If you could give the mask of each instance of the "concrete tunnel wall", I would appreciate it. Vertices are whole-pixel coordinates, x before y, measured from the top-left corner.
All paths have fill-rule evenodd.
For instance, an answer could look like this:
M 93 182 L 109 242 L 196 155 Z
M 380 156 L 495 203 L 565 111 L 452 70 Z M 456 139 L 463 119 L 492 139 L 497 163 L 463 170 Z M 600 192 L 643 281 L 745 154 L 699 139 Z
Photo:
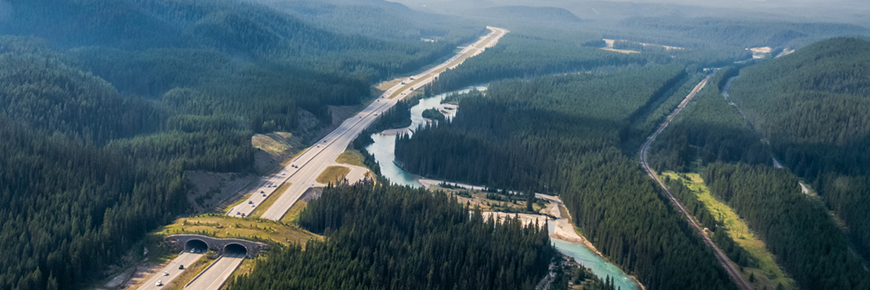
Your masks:
M 190 250 L 189 246 L 190 245 L 200 242 L 206 243 L 208 250 L 215 250 L 219 255 L 223 255 L 228 246 L 232 245 L 244 248 L 247 257 L 251 258 L 257 256 L 264 251 L 268 249 L 268 245 L 263 243 L 250 241 L 241 239 L 234 239 L 230 238 L 224 239 L 200 235 L 188 234 L 180 234 L 166 237 L 165 239 L 169 244 L 173 251 L 177 252 Z M 233 246 L 229 248 L 233 251 Z

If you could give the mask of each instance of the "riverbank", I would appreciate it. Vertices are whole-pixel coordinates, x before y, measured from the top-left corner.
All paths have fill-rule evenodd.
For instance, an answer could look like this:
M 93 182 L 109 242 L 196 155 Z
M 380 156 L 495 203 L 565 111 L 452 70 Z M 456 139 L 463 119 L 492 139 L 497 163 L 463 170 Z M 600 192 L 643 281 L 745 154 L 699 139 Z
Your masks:
M 603 279 L 609 276 L 614 278 L 614 282 L 621 285 L 621 289 L 633 289 L 646 290 L 645 286 L 633 275 L 629 275 L 607 259 L 590 241 L 577 232 L 571 221 L 570 213 L 558 196 L 540 194 L 536 194 L 536 198 L 547 201 L 548 205 L 539 210 L 537 215 L 520 213 L 484 212 L 484 218 L 495 215 L 500 218 L 518 216 L 526 225 L 543 219 L 548 227 L 550 240 L 560 253 L 573 257 L 580 265 L 590 269 L 596 276 Z M 431 179 L 422 178 L 417 181 L 428 189 L 447 183 L 452 187 L 475 191 L 483 191 L 486 187 L 453 182 L 448 182 Z
M 481 207 L 486 218 L 495 217 L 500 219 L 518 217 L 526 224 L 537 223 L 542 226 L 547 225 L 551 242 L 559 252 L 570 257 L 600 278 L 612 277 L 615 284 L 624 290 L 646 289 L 636 278 L 627 274 L 614 264 L 610 262 L 597 250 L 593 244 L 577 232 L 570 219 L 570 214 L 559 197 L 550 195 L 536 194 L 536 198 L 548 202 L 534 204 L 536 214 L 529 212 L 517 214 L 502 212 L 507 211 L 524 212 L 521 200 L 515 204 L 504 200 L 488 200 L 483 192 L 486 187 L 447 181 L 451 188 L 462 188 L 455 194 L 464 196 L 472 203 Z M 440 104 L 449 93 L 445 93 L 421 100 L 418 105 L 411 108 L 412 125 L 404 128 L 383 131 L 372 135 L 373 143 L 364 149 L 373 155 L 380 166 L 382 175 L 388 178 L 394 184 L 437 190 L 444 181 L 424 178 L 404 171 L 395 162 L 395 134 L 413 134 L 413 129 L 429 121 L 421 116 L 426 109 L 437 108 L 443 112 L 455 114 L 458 108 L 450 104 Z M 461 192 L 463 189 L 476 192 Z M 461 93 L 471 89 L 457 91 Z M 478 90 L 485 89 L 478 86 Z

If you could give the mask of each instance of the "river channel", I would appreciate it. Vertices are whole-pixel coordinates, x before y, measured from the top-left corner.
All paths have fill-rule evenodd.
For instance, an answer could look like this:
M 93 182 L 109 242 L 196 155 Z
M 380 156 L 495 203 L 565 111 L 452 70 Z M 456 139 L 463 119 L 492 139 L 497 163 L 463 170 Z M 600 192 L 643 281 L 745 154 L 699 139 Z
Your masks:
M 613 277 L 614 285 L 623 290 L 639 290 L 640 288 L 630 277 L 615 265 L 604 259 L 582 244 L 556 239 L 551 237 L 551 241 L 557 250 L 564 254 L 573 258 L 580 264 L 587 268 L 594 274 L 600 278 Z M 364 149 L 374 156 L 380 167 L 381 174 L 395 184 L 416 187 L 423 187 L 418 181 L 418 176 L 406 172 L 394 164 L 395 156 L 395 141 L 397 132 L 402 130 L 390 130 L 370 135 L 375 142 Z M 446 93 L 423 99 L 415 106 L 411 108 L 412 130 L 402 132 L 411 135 L 415 129 L 427 122 L 422 116 L 423 111 L 433 108 L 442 108 L 441 101 L 450 94 L 467 92 L 474 88 L 481 91 L 487 88 L 482 86 L 478 86 L 457 91 Z M 554 224 L 551 220 L 547 222 L 551 233 L 554 229 Z M 454 109 L 451 114 L 455 114 L 458 109 Z

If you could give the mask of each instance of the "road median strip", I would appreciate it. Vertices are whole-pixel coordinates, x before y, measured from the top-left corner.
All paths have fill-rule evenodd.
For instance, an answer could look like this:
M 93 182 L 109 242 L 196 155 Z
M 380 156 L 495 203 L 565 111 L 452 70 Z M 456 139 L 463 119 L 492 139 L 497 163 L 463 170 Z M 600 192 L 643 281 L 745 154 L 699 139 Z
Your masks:
M 191 283 L 192 284 L 193 283 L 206 272 L 212 267 L 220 261 L 223 257 L 223 255 L 222 255 L 219 257 L 213 262 L 200 272 L 192 279 L 187 283 L 185 284 L 183 288 L 189 287 Z

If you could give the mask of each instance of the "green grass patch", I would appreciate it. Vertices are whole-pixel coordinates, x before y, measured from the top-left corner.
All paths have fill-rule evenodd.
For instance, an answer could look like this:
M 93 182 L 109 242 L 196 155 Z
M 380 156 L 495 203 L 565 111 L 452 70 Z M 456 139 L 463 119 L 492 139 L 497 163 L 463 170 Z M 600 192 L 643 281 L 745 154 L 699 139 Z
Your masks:
M 340 181 L 345 179 L 347 175 L 350 171 L 350 168 L 342 166 L 330 166 L 325 169 L 316 180 L 318 183 L 325 184 L 332 182 L 336 183 Z
M 240 238 L 254 240 L 272 241 L 286 246 L 292 243 L 302 244 L 312 239 L 322 239 L 322 237 L 314 234 L 295 226 L 275 221 L 255 218 L 237 218 L 219 214 L 206 214 L 194 217 L 177 219 L 174 223 L 158 229 L 157 235 L 166 236 L 174 234 L 198 234 L 220 238 Z
M 307 202 L 301 199 L 299 199 L 288 211 L 282 218 L 281 222 L 289 224 L 294 223 L 297 221 L 301 213 L 307 206 Z
M 346 150 L 335 160 L 337 163 L 353 165 L 361 167 L 367 167 L 363 163 L 364 158 L 362 154 L 357 150 Z
M 253 259 L 248 258 L 243 260 L 241 264 L 238 267 L 231 275 L 227 280 L 228 282 L 233 280 L 238 277 L 250 274 L 253 270 L 255 263 L 268 257 L 264 255 Z
M 746 277 L 753 275 L 755 279 L 752 283 L 755 289 L 775 289 L 779 283 L 786 289 L 795 289 L 795 281 L 787 276 L 780 266 L 776 264 L 775 258 L 765 247 L 765 243 L 758 238 L 748 227 L 744 221 L 730 207 L 713 197 L 698 173 L 677 173 L 669 171 L 661 174 L 671 179 L 680 180 L 698 196 L 698 200 L 702 202 L 720 226 L 725 228 L 730 238 L 749 253 L 758 262 L 759 268 L 752 268 L 744 267 L 742 273 Z
M 253 211 L 250 215 L 252 217 L 260 217 L 268 208 L 272 206 L 277 199 L 288 189 L 291 183 L 284 183 L 277 188 L 268 198 Z

